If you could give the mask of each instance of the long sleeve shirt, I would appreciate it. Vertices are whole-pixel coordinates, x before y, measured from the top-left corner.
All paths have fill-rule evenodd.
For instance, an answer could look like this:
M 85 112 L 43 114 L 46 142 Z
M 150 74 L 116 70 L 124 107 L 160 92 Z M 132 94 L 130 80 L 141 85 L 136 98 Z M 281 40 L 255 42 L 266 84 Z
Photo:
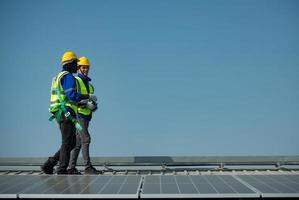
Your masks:
M 76 83 L 75 77 L 71 74 L 73 73 L 69 73 L 67 74 L 61 78 L 61 84 L 65 93 L 66 97 L 70 100 L 76 103 L 80 101 L 82 96 L 82 94 L 77 92 Z M 71 109 L 67 107 L 67 110 L 73 114 L 75 114 L 72 109 Z

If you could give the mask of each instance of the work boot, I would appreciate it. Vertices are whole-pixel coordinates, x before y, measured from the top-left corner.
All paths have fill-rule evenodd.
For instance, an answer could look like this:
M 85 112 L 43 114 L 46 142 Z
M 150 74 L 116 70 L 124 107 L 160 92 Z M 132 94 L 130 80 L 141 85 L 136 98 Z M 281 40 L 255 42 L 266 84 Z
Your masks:
M 41 166 L 41 170 L 46 174 L 53 174 L 54 168 L 54 166 L 58 163 L 56 162 L 51 158 L 50 158 Z
M 103 173 L 92 166 L 88 166 L 90 167 L 85 168 L 84 174 L 101 174 Z
M 77 175 L 82 175 L 82 173 L 77 170 L 79 169 L 75 168 L 71 168 L 67 170 L 68 174 Z

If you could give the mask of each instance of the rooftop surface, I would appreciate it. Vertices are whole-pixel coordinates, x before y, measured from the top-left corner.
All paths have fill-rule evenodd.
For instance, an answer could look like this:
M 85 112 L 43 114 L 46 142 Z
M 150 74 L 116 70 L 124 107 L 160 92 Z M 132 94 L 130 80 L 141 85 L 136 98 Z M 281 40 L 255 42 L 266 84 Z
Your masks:
M 99 175 L 47 175 L 40 171 L 40 167 L 47 158 L 0 158 L 0 198 L 50 198 L 54 199 L 69 198 L 93 199 L 114 198 L 138 199 L 159 198 L 191 198 L 195 199 L 216 198 L 214 199 L 227 198 L 240 199 L 247 198 L 251 199 L 270 198 L 299 198 L 299 156 L 231 156 L 221 157 L 217 156 L 211 157 L 180 157 L 154 156 L 152 157 L 93 157 L 92 161 L 95 167 L 103 173 Z M 83 173 L 84 167 L 81 159 L 78 160 L 78 169 Z

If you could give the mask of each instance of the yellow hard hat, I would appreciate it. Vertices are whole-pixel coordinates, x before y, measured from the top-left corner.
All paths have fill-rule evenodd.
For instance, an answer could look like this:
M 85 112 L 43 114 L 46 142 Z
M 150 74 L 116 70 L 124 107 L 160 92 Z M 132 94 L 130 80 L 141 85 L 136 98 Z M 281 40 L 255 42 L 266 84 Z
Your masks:
M 66 52 L 65 52 L 62 57 L 61 62 L 62 63 L 69 61 L 76 60 L 77 60 L 77 57 L 75 53 L 70 51 Z
M 80 57 L 77 64 L 79 65 L 77 66 L 83 66 L 81 65 L 86 66 L 90 66 L 90 63 L 88 58 L 86 57 Z

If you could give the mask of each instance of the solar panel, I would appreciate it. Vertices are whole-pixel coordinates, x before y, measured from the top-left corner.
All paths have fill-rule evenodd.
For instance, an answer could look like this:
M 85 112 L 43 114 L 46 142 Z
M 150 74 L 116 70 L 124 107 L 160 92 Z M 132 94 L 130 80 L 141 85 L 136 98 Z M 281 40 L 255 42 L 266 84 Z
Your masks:
M 266 175 L 146 175 L 142 176 L 138 175 L 92 175 L 88 176 L 72 175 L 0 175 L 0 198 L 94 198 L 128 198 L 132 199 L 143 198 L 241 198 L 280 197 L 284 198 L 291 197 L 299 197 L 299 175 L 294 174 L 290 175 L 273 175 L 270 174 Z
M 262 197 L 299 197 L 299 175 L 239 175 L 238 177 L 240 178 L 255 188 L 260 192 Z
M 250 197 L 254 198 L 259 197 L 259 194 L 255 192 L 232 176 L 228 175 L 201 175 L 197 176 L 179 175 L 174 176 L 164 175 L 157 176 L 145 176 L 144 182 L 141 194 L 141 198 L 173 198 L 177 197 L 204 198 L 225 198 L 232 197 L 230 198 L 239 197 Z
M 128 176 L 95 176 L 63 175 L 51 175 L 53 176 L 45 175 L 40 176 L 20 175 L 15 176 L 7 175 L 0 175 L 0 198 L 75 198 L 138 198 L 138 194 L 141 183 L 141 176 L 136 175 Z
M 20 176 L 22 175 L 16 176 L 7 176 L 3 175 L 5 176 L 0 176 L 0 197 L 3 198 L 7 197 L 8 198 L 17 198 L 17 194 L 18 194 L 26 188 L 34 183 L 38 182 L 42 180 L 47 177 L 41 176 Z

